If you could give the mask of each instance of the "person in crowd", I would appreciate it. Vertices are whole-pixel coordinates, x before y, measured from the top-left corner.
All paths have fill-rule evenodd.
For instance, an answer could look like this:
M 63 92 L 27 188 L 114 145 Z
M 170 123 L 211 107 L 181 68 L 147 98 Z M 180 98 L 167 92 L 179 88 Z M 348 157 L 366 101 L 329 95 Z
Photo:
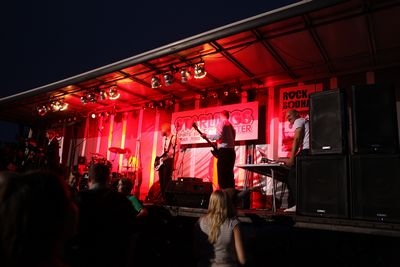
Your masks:
M 79 172 L 67 171 L 67 173 L 65 176 L 67 179 L 67 184 L 69 189 L 71 193 L 71 196 L 74 201 L 78 201 L 79 191 L 79 186 L 81 178 L 81 176 Z
M 163 143 L 162 141 L 163 147 L 161 156 L 157 156 L 154 165 L 154 170 L 158 170 L 161 195 L 164 202 L 166 198 L 165 193 L 166 189 L 169 182 L 172 181 L 172 176 L 174 169 L 175 156 L 177 141 L 176 135 L 173 135 L 171 131 L 171 125 L 166 123 L 162 125 L 161 131 L 163 138 Z
M 196 223 L 195 248 L 198 254 L 197 262 L 197 266 L 219 266 L 230 267 L 246 265 L 246 256 L 241 229 L 241 223 L 237 217 L 235 208 L 232 202 L 232 197 L 227 190 L 217 189 L 211 193 L 207 213 L 201 216 Z
M 217 141 L 218 151 L 217 168 L 218 184 L 220 189 L 235 188 L 234 171 L 234 166 L 236 158 L 235 145 L 236 132 L 229 120 L 229 111 L 225 110 L 220 112 L 220 119 L 217 125 L 215 134 L 209 134 L 203 133 L 202 137 Z
M 309 124 L 308 117 L 305 118 L 301 117 L 299 111 L 292 109 L 287 111 L 286 118 L 291 125 L 294 130 L 294 134 L 292 147 L 291 152 L 289 158 L 284 162 L 290 168 L 287 180 L 288 189 L 289 193 L 288 198 L 288 208 L 283 211 L 286 212 L 296 212 L 297 192 L 296 165 L 296 157 L 301 156 L 308 155 L 309 151 Z
M 27 266 L 36 267 L 68 267 L 65 257 L 66 245 L 76 233 L 78 221 L 78 211 L 76 205 L 71 199 L 67 186 L 63 177 L 44 170 L 32 170 L 24 173 L 8 172 L 0 172 L 0 252 L 1 266 L 23 267 Z
M 136 218 L 141 218 L 146 217 L 148 213 L 147 210 L 137 197 L 132 194 L 133 187 L 133 183 L 131 179 L 125 177 L 121 177 L 119 181 L 117 186 L 118 192 L 119 192 L 126 196 L 128 199 L 132 204 L 134 208 L 137 213 Z
M 60 157 L 59 152 L 60 147 L 57 137 L 56 131 L 52 129 L 50 129 L 46 131 L 47 144 L 45 151 L 45 156 L 46 166 L 49 170 L 53 170 L 58 171 L 60 167 Z
M 104 163 L 95 163 L 89 167 L 88 174 L 88 190 L 80 191 L 78 198 L 79 218 L 78 233 L 75 239 L 75 251 L 71 252 L 73 265 L 80 267 L 86 266 L 109 267 L 118 267 L 125 266 L 130 259 L 130 250 L 136 228 L 136 213 L 130 201 L 123 195 L 113 190 L 109 185 L 110 177 L 110 168 Z

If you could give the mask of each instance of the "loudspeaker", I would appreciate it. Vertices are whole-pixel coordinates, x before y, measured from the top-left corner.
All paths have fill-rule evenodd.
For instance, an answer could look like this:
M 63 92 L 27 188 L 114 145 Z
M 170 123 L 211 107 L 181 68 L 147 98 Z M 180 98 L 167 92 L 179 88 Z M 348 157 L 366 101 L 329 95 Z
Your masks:
M 368 154 L 372 153 L 387 154 L 393 154 L 398 153 L 399 149 L 398 127 L 397 123 L 396 98 L 394 87 L 390 85 L 380 85 L 374 84 L 370 85 L 353 86 L 352 89 L 352 150 L 354 154 Z
M 167 186 L 165 193 L 166 200 L 166 204 L 179 206 L 199 208 L 207 208 L 208 206 L 210 196 L 213 190 L 212 183 L 210 182 L 203 182 L 202 180 L 186 179 L 177 179 L 179 180 L 170 181 Z
M 299 157 L 296 164 L 297 178 L 297 205 L 296 212 L 301 215 L 325 217 L 349 218 L 349 207 L 348 164 L 348 157 L 345 155 L 318 155 L 316 156 L 305 156 Z
M 327 154 L 342 154 L 347 152 L 348 141 L 347 128 L 347 117 L 346 112 L 347 108 L 345 100 L 345 94 L 339 89 L 335 89 L 333 90 L 323 91 L 310 94 L 310 155 Z
M 394 155 L 384 155 L 370 154 L 368 155 L 353 155 L 351 158 L 351 188 L 352 194 L 351 217 L 355 219 L 361 219 L 379 221 L 395 221 L 400 222 L 400 157 L 398 154 Z

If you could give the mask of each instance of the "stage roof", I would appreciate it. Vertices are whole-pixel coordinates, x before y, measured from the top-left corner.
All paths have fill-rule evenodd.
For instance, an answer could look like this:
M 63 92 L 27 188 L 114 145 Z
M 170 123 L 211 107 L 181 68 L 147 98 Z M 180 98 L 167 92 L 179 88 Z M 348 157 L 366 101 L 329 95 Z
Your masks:
M 0 99 L 0 120 L 29 124 L 33 124 L 39 120 L 64 120 L 68 117 L 86 117 L 92 112 L 122 112 L 172 103 L 189 101 L 213 93 L 242 91 L 327 78 L 371 71 L 377 71 L 400 67 L 400 0 L 353 0 L 347 1 L 323 0 L 321 1 L 303 1 L 252 17 L 139 54 L 100 68 L 30 90 Z M 68 110 L 52 112 L 40 117 L 37 111 L 38 107 L 60 99 L 68 104 Z M 102 91 L 108 92 L 110 88 L 116 88 L 121 95 L 117 100 L 100 100 L 97 95 Z M 202 61 L 208 74 L 202 79 L 193 79 L 194 66 Z M 191 76 L 185 84 L 181 80 L 181 71 L 185 68 L 191 72 Z M 159 76 L 162 87 L 152 89 L 151 80 L 154 75 Z M 170 85 L 165 85 L 163 76 L 166 72 L 173 75 L 175 81 Z M 89 99 L 91 93 L 97 97 L 96 103 L 82 103 L 82 95 Z

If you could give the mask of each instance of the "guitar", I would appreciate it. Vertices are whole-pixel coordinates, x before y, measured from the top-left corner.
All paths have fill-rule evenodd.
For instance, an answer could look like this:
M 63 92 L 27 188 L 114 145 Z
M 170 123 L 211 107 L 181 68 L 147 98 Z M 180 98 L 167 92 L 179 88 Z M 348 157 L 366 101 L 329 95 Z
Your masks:
M 211 141 L 206 137 L 201 136 L 204 134 L 200 131 L 200 130 L 195 122 L 193 122 L 192 126 L 200 135 L 203 139 L 207 141 L 207 142 L 212 148 L 211 152 L 214 157 L 217 158 L 218 158 L 218 151 L 219 153 L 217 145 Z
M 168 151 L 165 151 L 162 155 L 158 156 L 156 156 L 154 164 L 154 170 L 158 171 L 163 164 L 163 162 L 165 158 L 167 155 Z

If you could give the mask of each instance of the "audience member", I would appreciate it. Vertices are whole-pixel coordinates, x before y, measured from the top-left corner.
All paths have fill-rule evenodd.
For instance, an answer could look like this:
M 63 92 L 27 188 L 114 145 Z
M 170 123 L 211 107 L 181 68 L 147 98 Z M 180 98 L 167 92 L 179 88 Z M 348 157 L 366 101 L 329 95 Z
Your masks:
M 147 216 L 148 213 L 147 210 L 140 201 L 137 197 L 132 194 L 133 187 L 133 183 L 131 179 L 129 178 L 123 177 L 119 179 L 118 186 L 117 185 L 118 192 L 119 192 L 126 196 L 128 199 L 132 204 L 134 208 L 137 213 L 136 218 L 141 218 Z
M 78 219 L 78 213 L 77 208 L 71 199 L 65 182 L 63 178 L 52 173 L 45 171 L 36 170 L 21 174 L 6 172 L 0 173 L 0 257 L 2 261 L 1 266 L 23 267 L 27 266 L 34 267 L 63 267 L 67 266 L 64 256 L 65 246 L 75 233 Z
M 236 211 L 232 202 L 232 196 L 226 191 L 218 189 L 213 192 L 210 197 L 208 209 L 206 214 L 200 217 L 196 225 L 195 245 L 198 252 L 198 266 L 217 266 L 232 267 L 246 264 L 246 255 L 242 238 L 241 229 L 241 224 L 236 215 Z
M 130 251 L 135 230 L 135 225 L 136 213 L 130 201 L 123 195 L 113 190 L 109 187 L 110 173 L 110 169 L 105 163 L 95 163 L 89 167 L 88 182 L 88 190 L 79 192 L 79 198 L 78 205 L 80 222 L 79 220 L 78 234 L 76 240 L 76 248 L 74 260 L 76 266 L 116 267 L 125 266 L 130 259 Z

